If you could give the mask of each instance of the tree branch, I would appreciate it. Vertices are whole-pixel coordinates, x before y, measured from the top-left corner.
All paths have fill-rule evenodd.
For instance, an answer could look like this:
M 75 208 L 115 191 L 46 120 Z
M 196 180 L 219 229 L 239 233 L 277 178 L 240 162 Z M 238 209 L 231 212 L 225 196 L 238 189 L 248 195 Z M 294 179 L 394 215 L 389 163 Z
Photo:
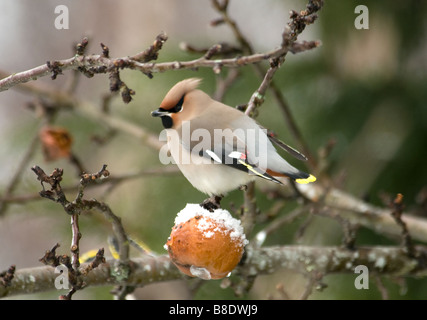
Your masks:
M 353 251 L 338 247 L 288 246 L 279 246 L 281 247 L 247 248 L 246 258 L 242 265 L 232 272 L 238 274 L 244 272 L 254 275 L 270 274 L 282 269 L 289 269 L 297 271 L 310 273 L 315 270 L 323 274 L 340 273 L 354 274 L 354 268 L 358 265 L 365 265 L 371 274 L 379 273 L 383 275 L 406 276 L 427 276 L 427 266 L 423 260 L 415 259 L 410 257 L 404 253 L 402 248 L 392 247 L 361 247 Z M 140 258 L 134 259 L 130 262 L 131 270 L 129 276 L 125 281 L 126 285 L 139 287 L 154 282 L 165 281 L 188 278 L 180 272 L 171 262 L 168 256 L 152 256 L 146 255 Z M 54 268 L 49 266 L 16 270 L 9 286 L 5 287 L 0 285 L 0 297 L 12 296 L 22 294 L 31 294 L 39 292 L 56 290 L 54 284 L 56 278 L 58 274 L 54 272 Z M 124 283 L 113 276 L 115 260 L 108 260 L 105 264 L 101 264 L 90 272 L 81 276 L 86 286 L 122 285 Z M 420 256 L 424 257 L 427 253 L 427 247 L 417 245 L 416 249 Z
M 0 92 L 7 90 L 16 85 L 36 80 L 41 77 L 51 74 L 55 78 L 59 74 L 66 70 L 77 70 L 86 74 L 89 72 L 93 74 L 100 73 L 111 73 L 118 69 L 129 69 L 138 70 L 145 74 L 149 74 L 168 71 L 170 70 L 195 69 L 202 67 L 210 68 L 227 67 L 239 67 L 250 64 L 254 64 L 259 62 L 284 55 L 289 51 L 289 47 L 280 47 L 265 53 L 260 53 L 225 59 L 212 60 L 208 59 L 204 56 L 190 61 L 180 61 L 159 63 L 145 62 L 139 62 L 147 60 L 142 58 L 145 54 L 142 52 L 130 57 L 125 57 L 112 59 L 107 57 L 103 54 L 99 55 L 77 55 L 69 59 L 50 61 L 45 64 L 29 70 L 13 74 L 0 80 Z
M 350 223 L 363 226 L 371 229 L 381 234 L 392 236 L 398 239 L 402 233 L 401 227 L 392 216 L 392 209 L 386 209 L 372 205 L 341 190 L 334 188 L 329 189 L 319 184 L 298 185 L 298 188 L 302 194 L 313 202 L 323 204 L 330 208 L 339 210 L 340 216 L 345 219 L 348 219 Z M 403 213 L 400 218 L 406 223 L 406 227 L 413 239 L 427 243 L 427 219 L 413 216 Z

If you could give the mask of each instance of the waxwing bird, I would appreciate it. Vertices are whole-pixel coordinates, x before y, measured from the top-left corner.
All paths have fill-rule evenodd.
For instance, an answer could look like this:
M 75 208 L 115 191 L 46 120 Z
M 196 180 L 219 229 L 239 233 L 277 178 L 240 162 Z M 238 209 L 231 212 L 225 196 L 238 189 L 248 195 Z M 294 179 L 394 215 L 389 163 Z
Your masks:
M 220 197 L 233 190 L 245 185 L 256 177 L 260 177 L 281 184 L 277 177 L 288 177 L 298 183 L 304 184 L 317 180 L 314 176 L 299 170 L 291 165 L 277 153 L 273 143 L 279 146 L 298 159 L 306 160 L 305 156 L 272 136 L 254 120 L 240 111 L 210 98 L 207 94 L 197 88 L 201 80 L 196 78 L 192 78 L 178 82 L 165 96 L 158 109 L 152 112 L 152 117 L 160 117 L 163 125 L 166 130 L 170 154 L 182 173 L 195 188 L 208 195 Z

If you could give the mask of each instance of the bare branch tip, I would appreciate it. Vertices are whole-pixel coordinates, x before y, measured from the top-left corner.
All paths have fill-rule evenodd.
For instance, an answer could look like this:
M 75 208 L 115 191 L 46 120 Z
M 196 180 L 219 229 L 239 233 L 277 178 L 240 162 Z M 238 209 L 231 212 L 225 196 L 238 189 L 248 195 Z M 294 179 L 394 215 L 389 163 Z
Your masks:
M 84 52 L 89 42 L 87 37 L 84 37 L 81 42 L 76 45 L 76 54 L 80 56 L 84 55 Z
M 11 265 L 6 271 L 0 273 L 0 285 L 4 286 L 2 287 L 7 287 L 11 286 L 15 273 L 16 269 L 16 267 L 15 265 Z

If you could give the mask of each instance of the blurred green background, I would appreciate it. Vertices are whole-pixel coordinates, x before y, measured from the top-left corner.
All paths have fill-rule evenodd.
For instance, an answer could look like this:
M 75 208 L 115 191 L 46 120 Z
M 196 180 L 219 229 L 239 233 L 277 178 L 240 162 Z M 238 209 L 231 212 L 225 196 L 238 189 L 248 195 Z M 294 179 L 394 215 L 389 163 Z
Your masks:
M 342 1 L 326 1 L 317 21 L 302 33 L 299 40 L 321 40 L 321 48 L 289 56 L 274 77 L 292 111 L 300 130 L 314 155 L 332 139 L 336 144 L 326 160 L 324 173 L 336 181 L 343 190 L 377 205 L 383 205 L 380 194 L 403 193 L 407 211 L 426 217 L 425 200 L 427 169 L 425 163 L 427 156 L 427 41 L 427 1 Z M 47 0 L 41 5 L 28 0 L 18 2 L 7 0 L 0 4 L 0 26 L 12 30 L 1 35 L 0 70 L 11 73 L 25 70 L 43 64 L 46 60 L 68 58 L 74 54 L 72 46 L 86 36 L 90 39 L 88 53 L 100 53 L 100 41 L 109 46 L 111 57 L 131 55 L 148 47 L 159 32 L 165 31 L 170 37 L 160 52 L 160 62 L 189 60 L 199 57 L 179 50 L 179 42 L 187 42 L 198 47 L 207 47 L 222 41 L 238 44 L 227 26 L 210 27 L 209 22 L 219 16 L 208 1 L 119 1 L 75 1 L 68 3 Z M 180 173 L 138 178 L 121 183 L 104 197 L 106 187 L 88 189 L 84 197 L 103 199 L 122 220 L 129 234 L 145 242 L 155 252 L 166 253 L 163 248 L 172 226 L 175 215 L 188 203 L 200 203 L 206 196 L 195 190 Z M 67 253 L 71 237 L 69 219 L 59 205 L 46 199 L 10 204 L 0 218 L 0 271 L 15 263 L 18 268 L 39 266 L 38 259 L 57 242 L 61 243 L 60 253 Z M 91 137 L 108 135 L 108 128 L 100 121 L 85 118 L 80 112 L 64 111 L 58 114 L 55 125 L 67 128 L 74 137 L 73 151 L 89 172 L 97 172 L 105 162 L 113 176 L 161 167 L 157 152 L 129 134 L 119 132 L 102 145 L 95 143 Z M 135 71 L 123 71 L 120 78 L 137 93 L 130 104 L 124 105 L 120 97 L 112 98 L 111 115 L 160 133 L 162 127 L 160 121 L 150 116 L 170 87 L 180 80 L 194 76 L 203 78 L 202 89 L 212 95 L 215 91 L 215 75 L 209 68 L 196 71 L 174 71 L 155 75 L 152 80 Z M 1 130 L 0 193 L 4 193 L 40 125 L 40 116 L 28 108 L 29 103 L 38 102 L 36 98 L 13 89 L 0 93 Z M 298 11 L 305 8 L 306 1 L 264 1 L 230 0 L 229 13 L 257 52 L 267 51 L 279 45 L 291 8 Z M 308 217 L 308 212 L 268 238 L 265 245 L 300 243 L 310 245 L 341 245 L 341 228 L 335 220 L 315 216 L 302 237 L 295 239 L 295 233 Z M 192 297 L 183 281 L 142 287 L 136 294 L 139 298 L 161 299 L 166 298 L 235 299 L 232 289 L 220 289 L 220 281 L 208 281 Z M 305 278 L 295 273 L 284 270 L 271 275 L 258 277 L 252 290 L 242 298 L 257 299 L 280 298 L 275 286 L 279 283 L 296 299 L 304 289 Z M 30 167 L 37 164 L 49 173 L 57 166 L 65 171 L 63 186 L 75 186 L 78 182 L 75 169 L 66 159 L 46 164 L 38 147 L 12 195 L 33 195 L 42 189 Z M 369 290 L 355 290 L 354 275 L 328 275 L 323 280 L 328 288 L 309 297 L 316 299 L 381 299 L 372 277 Z M 81 251 L 107 246 L 106 239 L 111 233 L 110 225 L 95 213 L 82 215 L 80 222 L 82 235 Z M 261 82 L 250 66 L 246 66 L 224 97 L 224 103 L 234 106 L 247 103 Z M 382 278 L 391 299 L 427 299 L 426 279 L 398 279 Z M 291 145 L 296 145 L 272 96 L 268 93 L 256 119 Z M 80 77 L 75 93 L 77 98 L 100 108 L 102 96 L 108 93 L 108 76 L 101 75 L 91 79 Z M 390 239 L 363 228 L 358 231 L 356 244 L 383 245 L 399 245 L 399 239 Z M 64 3 L 70 8 L 70 30 L 56 30 L 54 8 Z M 369 30 L 355 29 L 355 6 L 365 4 L 369 10 Z M 78 299 L 110 299 L 109 288 L 88 288 L 74 295 Z M 66 86 L 71 74 L 67 72 L 54 81 L 44 77 L 36 82 L 60 89 Z M 242 205 L 242 191 L 233 191 L 223 202 L 225 208 Z M 258 191 L 257 199 L 260 210 L 268 210 L 273 202 Z M 278 215 L 285 215 L 299 204 L 290 201 Z M 24 298 L 57 298 L 58 291 Z M 289 161 L 304 170 L 304 163 Z M 256 226 L 257 231 L 266 226 L 266 222 Z M 73 199 L 76 193 L 69 193 L 69 199 Z

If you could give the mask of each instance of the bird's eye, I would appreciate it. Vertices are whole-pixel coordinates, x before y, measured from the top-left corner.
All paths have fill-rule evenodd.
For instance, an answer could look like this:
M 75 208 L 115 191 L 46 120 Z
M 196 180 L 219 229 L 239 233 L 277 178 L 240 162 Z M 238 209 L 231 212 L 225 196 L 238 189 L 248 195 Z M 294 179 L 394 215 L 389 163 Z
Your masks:
M 182 109 L 183 104 L 185 95 L 182 96 L 182 97 L 176 105 L 172 110 L 172 112 L 176 113 L 181 111 Z

